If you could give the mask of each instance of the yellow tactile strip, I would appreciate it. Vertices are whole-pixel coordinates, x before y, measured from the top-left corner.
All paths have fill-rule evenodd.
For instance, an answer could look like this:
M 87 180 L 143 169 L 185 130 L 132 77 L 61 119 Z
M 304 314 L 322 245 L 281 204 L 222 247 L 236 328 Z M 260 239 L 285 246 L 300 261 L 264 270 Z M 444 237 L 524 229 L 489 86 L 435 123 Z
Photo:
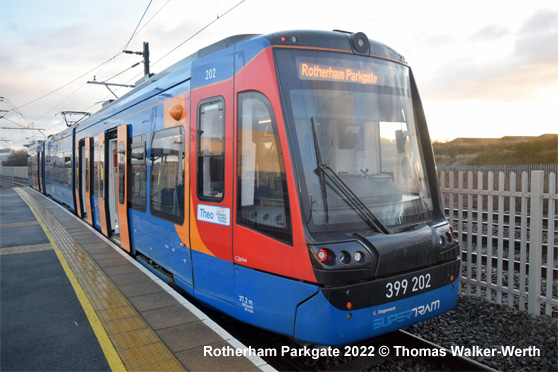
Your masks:
M 23 222 L 6 224 L 2 224 L 1 223 L 0 228 L 9 228 L 26 226 L 33 225 L 37 225 L 40 223 L 37 221 L 31 221 L 27 222 Z
M 36 252 L 48 250 L 52 250 L 53 249 L 50 243 L 47 243 L 43 244 L 27 245 L 21 246 L 17 246 L 4 248 L 0 250 L 0 255 L 6 255 L 23 253 Z
M 107 276 L 80 244 L 75 241 L 55 218 L 38 202 L 23 189 L 14 189 L 30 206 L 52 236 L 55 242 L 78 281 L 94 310 L 96 318 L 100 321 L 126 370 L 131 371 L 184 371 L 183 366 L 137 312 L 127 299 Z

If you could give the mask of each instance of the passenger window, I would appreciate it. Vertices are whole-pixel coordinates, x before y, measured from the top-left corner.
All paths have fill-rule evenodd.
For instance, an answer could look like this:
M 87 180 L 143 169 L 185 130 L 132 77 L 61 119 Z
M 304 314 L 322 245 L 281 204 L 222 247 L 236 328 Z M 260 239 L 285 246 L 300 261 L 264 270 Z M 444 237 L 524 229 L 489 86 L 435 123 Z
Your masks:
M 286 181 L 285 169 L 277 127 L 272 107 L 269 101 L 263 94 L 256 92 L 239 93 L 238 106 L 238 151 L 237 168 L 238 200 L 237 219 L 238 223 L 252 228 L 283 241 L 292 244 L 292 234 L 288 192 Z
M 126 163 L 125 162 L 126 152 L 125 145 L 124 141 L 120 141 L 118 149 L 118 175 L 119 179 L 118 183 L 119 191 L 119 204 L 124 204 L 125 198 L 125 177 L 126 171 L 125 167 Z
M 99 157 L 99 148 L 98 144 L 95 144 L 93 148 L 93 172 L 92 195 L 97 195 L 98 193 L 98 177 L 99 171 L 98 173 Z
M 197 154 L 198 158 L 197 181 L 197 189 L 198 197 L 202 200 L 217 202 L 222 201 L 224 196 L 224 146 L 225 130 L 224 103 L 222 99 L 214 99 L 201 104 L 199 108 L 197 139 Z
M 90 193 L 90 151 L 87 147 L 84 147 L 85 155 L 85 178 L 86 182 L 85 189 L 86 193 Z M 88 150 L 89 150 L 89 151 L 85 151 Z
M 99 197 L 104 198 L 105 196 L 105 184 L 104 186 L 105 179 L 104 160 L 105 156 L 104 151 L 104 146 L 102 145 L 100 146 L 99 147 L 99 168 L 100 172 L 99 177 L 99 189 L 100 189 L 99 193 Z
M 147 186 L 146 148 L 145 150 L 146 135 L 132 136 L 131 153 L 131 185 L 130 189 L 131 195 L 129 199 L 129 208 L 142 212 L 146 212 Z
M 66 186 L 71 187 L 72 178 L 71 174 L 72 168 L 72 153 L 70 152 L 65 152 L 64 155 L 64 172 L 65 182 Z
M 75 186 L 76 190 L 81 190 L 80 185 L 80 176 L 81 176 L 80 172 L 80 168 L 79 153 L 80 155 L 79 148 L 80 148 L 79 145 L 77 150 L 76 148 L 74 161 L 75 167 L 75 178 L 74 183 L 75 181 Z
M 182 127 L 175 127 L 153 133 L 151 142 L 150 163 L 150 210 L 152 215 L 169 221 L 178 224 L 182 224 L 184 219 L 184 131 Z

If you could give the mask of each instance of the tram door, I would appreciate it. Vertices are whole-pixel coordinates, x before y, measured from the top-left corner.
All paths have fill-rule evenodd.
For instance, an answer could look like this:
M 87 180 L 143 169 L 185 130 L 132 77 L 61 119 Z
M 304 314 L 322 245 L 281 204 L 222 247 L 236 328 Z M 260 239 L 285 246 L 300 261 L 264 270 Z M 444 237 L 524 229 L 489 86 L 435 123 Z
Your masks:
M 232 241 L 233 167 L 232 157 L 233 141 L 232 127 L 233 107 L 232 84 L 219 84 L 219 88 L 192 90 L 192 107 L 190 159 L 190 181 L 192 204 L 192 211 L 190 217 L 191 225 L 190 229 L 195 293 L 209 303 L 226 312 L 235 312 L 235 299 L 234 270 L 232 250 Z
M 82 150 L 82 187 L 82 198 L 84 201 L 87 220 L 90 225 L 93 226 L 93 217 L 91 203 L 91 141 L 89 137 L 87 137 L 84 142 L 84 146 Z
M 129 145 L 128 128 L 126 124 L 118 126 L 117 133 L 117 141 L 116 145 L 117 159 L 117 178 L 116 202 L 119 226 L 120 244 L 122 249 L 128 252 L 131 252 L 131 244 L 129 231 L 128 214 L 128 149 Z
M 119 240 L 120 238 L 119 222 L 117 210 L 118 210 L 117 201 L 118 197 L 117 193 L 118 187 L 118 143 L 116 130 L 111 130 L 106 133 L 106 136 L 108 152 L 107 164 L 108 174 L 106 183 L 108 204 L 108 224 L 110 227 L 109 236 Z
M 99 206 L 101 227 L 103 235 L 109 237 L 108 230 L 108 225 L 106 209 L 105 185 L 106 185 L 105 179 L 106 174 L 105 165 L 105 134 L 104 132 L 98 135 L 98 148 L 97 146 L 99 152 L 98 157 L 99 161 L 98 162 L 98 184 Z
M 76 213 L 81 219 L 83 216 L 83 207 L 82 188 L 83 190 L 82 173 L 81 175 L 83 164 L 82 157 L 84 142 L 83 140 L 76 142 L 75 155 L 75 169 L 74 167 L 75 174 L 74 178 L 75 186 L 74 186 L 76 202 Z
M 40 150 L 39 150 L 37 155 L 38 159 L 38 190 L 42 193 L 44 193 L 43 184 L 43 177 L 42 179 L 43 171 L 43 152 Z

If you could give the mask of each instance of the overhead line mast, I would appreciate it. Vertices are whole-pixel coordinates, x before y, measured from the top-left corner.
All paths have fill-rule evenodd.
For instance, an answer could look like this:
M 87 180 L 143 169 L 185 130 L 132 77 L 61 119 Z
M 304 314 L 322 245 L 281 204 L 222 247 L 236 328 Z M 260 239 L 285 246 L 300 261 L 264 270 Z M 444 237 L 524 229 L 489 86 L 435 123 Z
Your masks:
M 149 51 L 149 43 L 147 42 L 143 42 L 143 52 L 136 52 L 128 50 L 124 50 L 123 53 L 130 54 L 142 55 L 144 60 L 143 62 L 144 64 L 144 78 L 146 77 L 148 78 L 152 76 L 150 73 Z
M 154 75 L 150 73 L 149 58 L 149 43 L 144 41 L 143 46 L 143 51 L 139 52 L 127 50 L 123 50 L 122 52 L 127 54 L 131 54 L 142 55 L 144 60 L 143 59 L 144 69 L 144 74 L 143 78 L 139 80 L 136 84 L 148 79 Z M 94 76 L 94 81 L 88 81 L 87 84 L 93 84 L 104 85 L 118 100 L 118 96 L 108 87 L 110 86 L 114 86 L 132 88 L 136 87 L 134 85 L 111 83 L 104 81 L 97 81 Z M 131 67 L 134 67 L 138 64 L 136 64 Z

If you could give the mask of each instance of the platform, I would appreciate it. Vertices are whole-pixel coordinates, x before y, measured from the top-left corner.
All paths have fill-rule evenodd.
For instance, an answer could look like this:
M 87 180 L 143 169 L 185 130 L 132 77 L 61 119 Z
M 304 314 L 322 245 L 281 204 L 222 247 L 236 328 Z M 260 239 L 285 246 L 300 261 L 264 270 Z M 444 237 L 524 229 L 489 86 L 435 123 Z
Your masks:
M 246 348 L 182 296 L 85 223 L 51 200 L 27 187 L 10 189 L 1 188 L 0 196 L 0 370 L 144 371 L 223 370 L 231 371 L 260 370 L 274 370 L 259 357 L 212 357 L 203 355 L 204 346 Z

